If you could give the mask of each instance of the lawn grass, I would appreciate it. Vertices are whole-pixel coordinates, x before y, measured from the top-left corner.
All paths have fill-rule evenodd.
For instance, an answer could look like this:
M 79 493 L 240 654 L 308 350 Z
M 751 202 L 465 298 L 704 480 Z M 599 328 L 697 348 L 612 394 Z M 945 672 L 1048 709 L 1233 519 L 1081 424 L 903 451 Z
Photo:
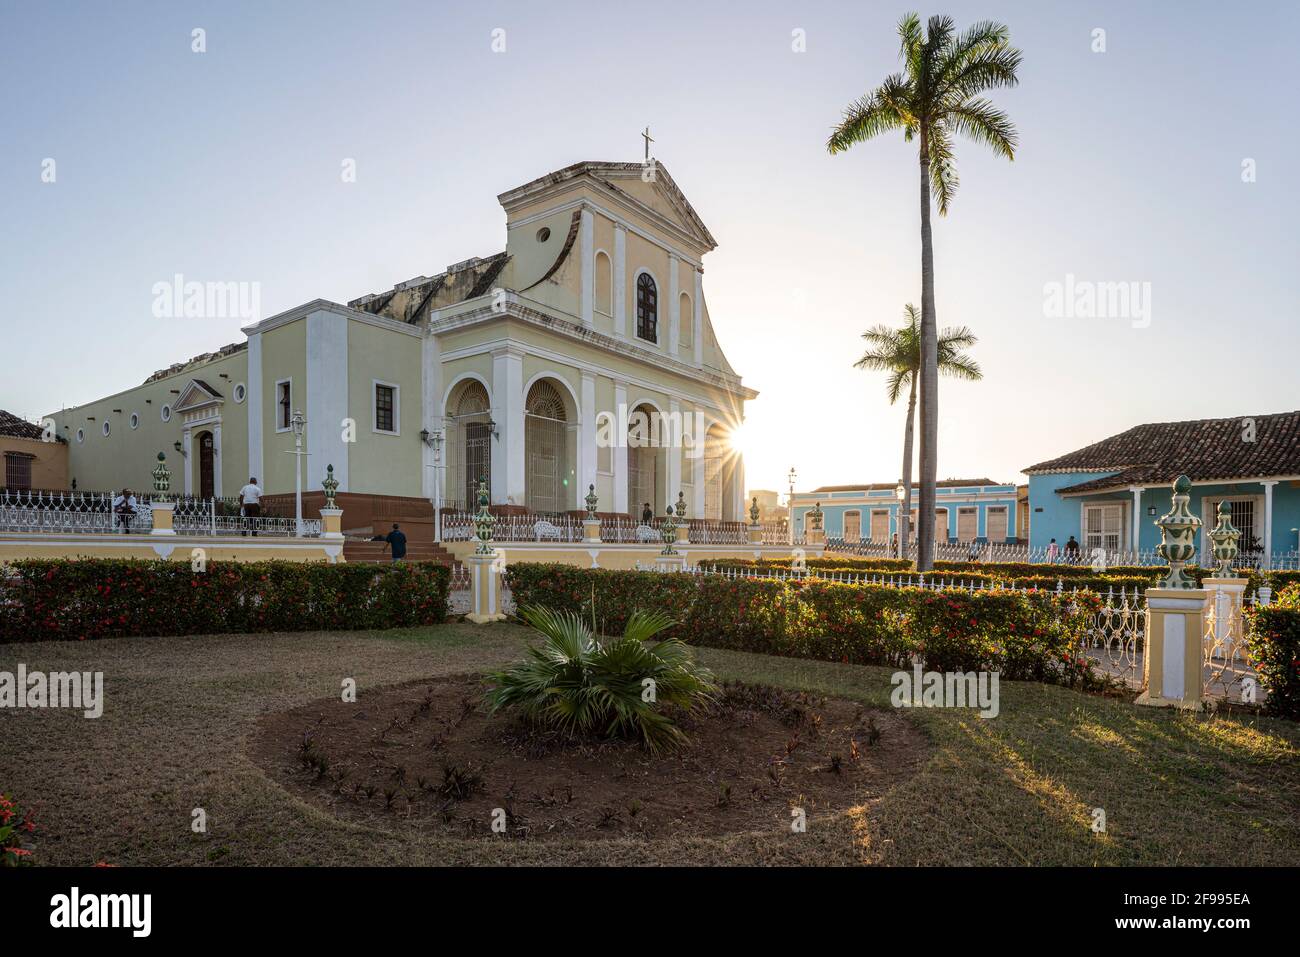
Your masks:
M 0 669 L 104 671 L 106 703 L 103 717 L 91 721 L 70 710 L 0 712 L 0 790 L 39 807 L 38 860 L 50 864 L 368 864 L 714 864 L 1295 865 L 1300 862 L 1300 727 L 1290 722 L 1245 716 L 1199 716 L 1145 708 L 1049 686 L 1003 681 L 1000 717 L 983 721 L 972 711 L 914 710 L 906 712 L 933 744 L 922 771 L 894 787 L 880 801 L 843 814 L 810 818 L 807 833 L 748 833 L 719 838 L 526 842 L 429 838 L 396 818 L 377 827 L 341 821 L 276 785 L 246 754 L 258 715 L 338 694 L 344 677 L 356 679 L 361 707 L 368 689 L 431 675 L 481 671 L 517 658 L 530 633 L 515 625 L 450 625 L 390 632 L 120 639 L 95 642 L 0 645 Z M 699 649 L 697 654 L 722 678 L 777 684 L 889 707 L 889 670 Z M 193 834 L 190 814 L 198 806 L 207 813 L 207 833 Z M 1092 833 L 1092 808 L 1106 810 L 1106 832 Z

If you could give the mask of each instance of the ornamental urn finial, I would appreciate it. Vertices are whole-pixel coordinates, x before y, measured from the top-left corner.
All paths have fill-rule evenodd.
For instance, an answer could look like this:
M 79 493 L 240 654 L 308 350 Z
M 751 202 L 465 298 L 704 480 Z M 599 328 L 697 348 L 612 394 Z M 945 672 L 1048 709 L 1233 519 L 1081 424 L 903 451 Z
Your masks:
M 675 508 L 676 517 L 679 524 L 685 521 L 687 509 L 687 504 L 684 499 L 684 492 L 680 491 L 674 508 Z
M 1224 500 L 1218 507 L 1218 519 L 1215 528 L 1208 533 L 1214 544 L 1213 554 L 1218 563 L 1214 574 L 1219 577 L 1232 577 L 1235 573 L 1233 566 L 1238 554 L 1238 543 L 1241 533 L 1231 522 L 1231 504 Z
M 589 491 L 585 497 L 585 502 L 588 519 L 595 519 L 597 515 L 598 498 L 594 490 L 594 483 L 589 486 Z
M 474 554 L 483 555 L 492 555 L 495 551 L 492 534 L 497 519 L 489 512 L 490 496 L 485 478 L 480 477 L 477 495 L 477 510 L 474 517 L 475 535 L 477 542 Z
M 823 513 L 820 506 L 820 502 L 816 502 L 813 508 L 808 511 L 809 530 L 821 531 L 823 527 Z
M 331 509 L 336 508 L 335 497 L 340 482 L 334 477 L 334 471 L 331 463 L 327 467 L 327 477 L 321 482 L 325 493 L 325 507 Z
M 758 525 L 759 522 L 760 510 L 756 496 L 754 496 L 749 510 L 751 525 Z
M 677 554 L 673 546 L 676 539 L 676 523 L 674 520 L 674 511 L 671 505 L 666 510 L 666 515 L 661 528 L 661 533 L 665 546 L 661 554 L 664 555 L 672 555 Z
M 158 463 L 152 470 L 154 496 L 156 501 L 163 503 L 167 501 L 170 484 L 171 473 L 165 462 L 165 454 L 160 451 L 157 456 Z
M 1180 475 L 1173 485 L 1172 508 L 1154 523 L 1161 529 L 1162 542 L 1156 549 L 1158 555 L 1169 563 L 1169 572 L 1161 583 L 1161 587 L 1172 589 L 1195 589 L 1197 584 L 1194 578 L 1188 575 L 1184 569 L 1185 564 L 1193 558 L 1196 552 L 1195 536 L 1202 523 L 1189 510 L 1191 479 L 1185 475 Z

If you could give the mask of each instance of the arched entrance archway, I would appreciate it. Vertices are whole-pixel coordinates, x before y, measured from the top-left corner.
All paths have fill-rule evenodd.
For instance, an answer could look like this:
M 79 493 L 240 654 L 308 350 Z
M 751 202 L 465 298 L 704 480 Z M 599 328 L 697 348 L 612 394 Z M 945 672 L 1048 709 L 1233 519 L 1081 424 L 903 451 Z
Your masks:
M 644 506 L 648 503 L 654 517 L 660 515 L 666 503 L 666 461 L 661 438 L 662 423 L 658 411 L 649 403 L 642 403 L 634 408 L 628 417 L 627 454 L 628 464 L 628 510 L 636 519 L 642 519 Z
M 530 513 L 556 513 L 575 508 L 573 493 L 576 481 L 575 445 L 569 435 L 575 417 L 565 400 L 565 390 L 552 380 L 540 378 L 530 387 L 525 402 L 525 502 Z
M 449 400 L 446 433 L 447 466 L 446 507 L 463 511 L 473 511 L 476 507 L 477 488 L 480 479 L 487 479 L 490 489 L 492 449 L 490 401 L 486 387 L 476 379 L 469 379 L 457 386 Z
M 732 446 L 730 434 L 726 428 L 716 424 L 709 427 L 705 435 L 704 452 L 704 519 L 716 521 L 733 521 L 738 513 L 733 484 L 733 474 L 738 464 L 738 456 Z

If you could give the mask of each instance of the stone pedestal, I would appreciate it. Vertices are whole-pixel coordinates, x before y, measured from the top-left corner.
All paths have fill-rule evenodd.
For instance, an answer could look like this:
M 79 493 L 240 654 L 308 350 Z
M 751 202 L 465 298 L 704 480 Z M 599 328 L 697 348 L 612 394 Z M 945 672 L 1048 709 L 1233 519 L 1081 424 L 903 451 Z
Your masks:
M 825 531 L 821 528 L 809 529 L 806 534 L 806 541 L 808 545 L 812 545 L 821 546 L 825 544 Z
M 501 612 L 500 601 L 499 573 L 497 569 L 497 559 L 495 555 L 472 554 L 464 560 L 470 571 L 471 582 L 472 610 L 466 617 L 471 623 L 482 624 L 505 620 L 505 615 Z
M 1187 710 L 1201 710 L 1203 703 L 1203 639 L 1205 634 L 1207 605 L 1211 592 L 1205 589 L 1148 588 L 1145 594 L 1147 604 L 1144 667 L 1146 689 L 1136 700 L 1137 704 L 1160 707 L 1175 707 Z
M 763 544 L 762 526 L 752 524 L 747 527 L 748 541 L 751 544 Z
M 681 572 L 685 570 L 685 557 L 680 554 L 676 554 L 666 555 L 662 554 L 656 557 L 656 570 L 663 572 Z
M 153 525 L 151 535 L 174 536 L 174 514 L 175 504 L 170 502 L 166 503 L 156 503 L 151 504 L 151 513 Z
M 676 535 L 675 544 L 689 544 L 689 524 L 684 522 L 676 526 Z
M 322 539 L 339 540 L 343 538 L 341 530 L 341 521 L 342 509 L 336 508 L 321 508 L 320 513 L 322 524 Z
M 601 523 L 599 519 L 591 518 L 583 519 L 583 538 L 584 542 L 597 543 L 601 542 Z

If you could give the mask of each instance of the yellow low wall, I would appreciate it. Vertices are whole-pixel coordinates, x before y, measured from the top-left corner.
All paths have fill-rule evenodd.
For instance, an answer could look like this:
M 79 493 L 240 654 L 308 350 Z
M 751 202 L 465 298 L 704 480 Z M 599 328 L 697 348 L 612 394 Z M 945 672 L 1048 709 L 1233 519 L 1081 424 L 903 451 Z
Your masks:
M 189 562 L 198 557 L 194 550 L 202 548 L 202 557 L 209 561 L 236 561 L 251 562 L 273 560 L 300 562 L 319 561 L 338 563 L 344 562 L 342 541 L 327 543 L 317 539 L 275 538 L 264 536 L 158 536 L 146 534 L 111 535 L 41 534 L 0 534 L 0 564 L 23 559 L 70 559 L 83 558 L 158 559 Z
M 643 566 L 652 566 L 662 551 L 662 544 L 560 543 L 549 542 L 521 543 L 496 543 L 497 549 L 507 563 L 562 563 L 584 568 L 633 569 L 638 562 Z M 722 546 L 675 544 L 675 551 L 684 557 L 689 566 L 700 561 L 726 559 L 747 559 L 785 560 L 791 558 L 792 550 L 789 546 L 738 545 Z M 462 562 L 475 550 L 475 541 L 444 543 L 444 547 Z M 795 550 L 807 558 L 821 558 L 825 549 L 820 546 L 802 547 Z

